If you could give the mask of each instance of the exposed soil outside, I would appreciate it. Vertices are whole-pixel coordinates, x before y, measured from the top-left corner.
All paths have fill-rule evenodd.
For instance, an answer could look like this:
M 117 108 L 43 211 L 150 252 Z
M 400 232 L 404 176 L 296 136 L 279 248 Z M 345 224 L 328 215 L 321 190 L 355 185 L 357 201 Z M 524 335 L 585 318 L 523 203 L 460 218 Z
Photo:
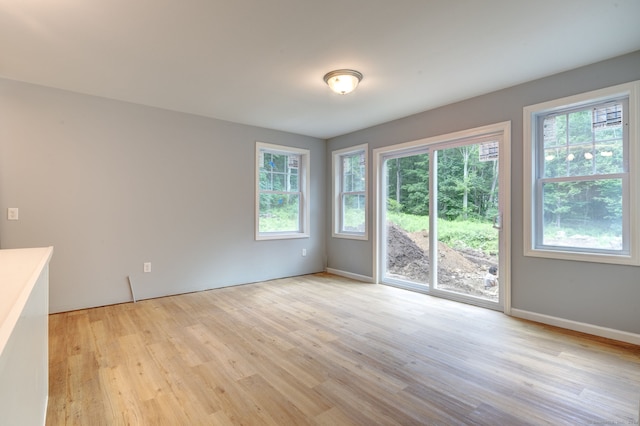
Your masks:
M 483 279 L 490 266 L 497 265 L 498 260 L 496 256 L 491 256 L 478 250 L 468 249 L 454 249 L 439 241 L 438 246 L 438 289 L 448 290 L 458 293 L 471 295 L 497 301 L 498 295 L 498 286 L 485 289 Z M 427 231 L 408 233 L 393 224 L 388 224 L 387 270 L 390 277 L 426 284 L 429 280 L 431 263 L 429 257 L 429 236 Z

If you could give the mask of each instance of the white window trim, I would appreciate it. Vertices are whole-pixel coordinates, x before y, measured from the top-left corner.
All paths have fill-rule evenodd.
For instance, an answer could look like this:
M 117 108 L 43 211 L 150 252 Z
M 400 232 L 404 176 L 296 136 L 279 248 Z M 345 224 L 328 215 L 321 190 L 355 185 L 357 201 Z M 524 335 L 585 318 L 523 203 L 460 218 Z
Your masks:
M 528 106 L 523 109 L 523 228 L 524 256 L 602 263 L 640 265 L 640 197 L 637 193 L 640 189 L 640 80 L 628 83 Z M 608 100 L 617 97 L 629 97 L 628 114 L 628 128 L 629 142 L 628 146 L 629 174 L 629 193 L 627 197 L 629 204 L 629 255 L 622 255 L 589 253 L 545 248 L 534 248 L 535 216 L 533 198 L 535 194 L 535 180 L 533 174 L 535 170 L 536 128 L 536 117 L 559 110 Z
M 309 238 L 310 208 L 310 150 L 261 142 L 256 142 L 255 155 L 255 174 L 254 178 L 255 184 L 255 240 L 261 240 L 291 239 L 300 238 Z M 260 154 L 263 150 L 279 152 L 285 154 L 296 154 L 300 155 L 300 161 L 299 186 L 301 191 L 300 232 L 275 232 L 263 233 L 259 232 L 260 194 Z
M 332 186 L 333 190 L 332 203 L 332 209 L 333 213 L 332 218 L 332 236 L 336 238 L 340 238 L 360 240 L 368 240 L 369 216 L 369 194 L 368 190 L 369 172 L 368 167 L 369 161 L 368 148 L 368 144 L 363 144 L 338 150 L 332 151 Z M 365 168 L 365 184 L 364 188 L 365 198 L 365 221 L 364 232 L 345 232 L 340 230 L 342 210 L 341 194 L 342 186 L 342 176 L 341 163 L 340 159 L 344 156 L 357 153 L 364 150 Z

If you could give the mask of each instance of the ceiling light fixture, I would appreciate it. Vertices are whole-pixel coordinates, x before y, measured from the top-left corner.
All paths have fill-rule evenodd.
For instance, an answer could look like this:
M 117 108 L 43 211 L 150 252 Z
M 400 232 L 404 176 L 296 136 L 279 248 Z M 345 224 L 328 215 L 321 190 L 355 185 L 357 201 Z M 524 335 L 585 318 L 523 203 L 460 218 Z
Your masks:
M 346 94 L 352 92 L 357 87 L 363 76 L 360 72 L 348 69 L 341 69 L 339 70 L 335 70 L 328 73 L 324 76 L 324 80 L 333 91 L 339 94 Z

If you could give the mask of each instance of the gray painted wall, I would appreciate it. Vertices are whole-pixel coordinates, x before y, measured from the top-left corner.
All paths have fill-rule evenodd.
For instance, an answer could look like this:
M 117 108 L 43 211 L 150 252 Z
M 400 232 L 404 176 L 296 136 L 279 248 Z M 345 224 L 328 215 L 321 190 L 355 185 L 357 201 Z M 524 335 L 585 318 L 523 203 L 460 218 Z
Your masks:
M 317 272 L 324 270 L 326 154 L 325 141 L 313 138 L 236 124 L 0 79 L 0 248 L 55 246 L 50 271 L 50 304 L 52 312 L 131 301 L 127 276 L 131 276 L 138 299 L 153 297 Z M 254 153 L 256 140 L 311 149 L 311 238 L 304 239 L 255 242 L 254 237 Z M 7 207 L 19 207 L 20 221 L 7 221 Z M 152 273 L 143 273 L 143 262 L 152 262 Z M 307 257 L 301 257 L 302 247 L 307 249 Z
M 504 121 L 512 121 L 512 187 L 511 202 L 512 226 L 512 308 L 632 333 L 640 333 L 640 267 L 523 257 L 523 203 L 521 191 L 523 184 L 522 167 L 523 107 L 546 101 L 640 79 L 640 51 L 631 54 L 492 93 L 329 140 L 326 152 L 330 156 L 332 150 L 369 142 L 370 151 L 377 148 L 439 135 Z M 372 241 L 361 241 L 333 238 L 328 234 L 327 251 L 328 255 L 327 266 L 342 271 L 369 276 L 373 275 Z M 327 229 L 331 226 L 328 216 Z

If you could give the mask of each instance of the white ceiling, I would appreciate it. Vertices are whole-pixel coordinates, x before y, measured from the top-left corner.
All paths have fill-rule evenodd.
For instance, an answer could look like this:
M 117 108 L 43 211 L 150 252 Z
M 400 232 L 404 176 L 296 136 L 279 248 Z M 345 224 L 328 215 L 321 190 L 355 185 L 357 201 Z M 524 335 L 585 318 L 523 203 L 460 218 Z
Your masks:
M 0 76 L 12 79 L 99 96 L 323 138 L 332 137 L 640 49 L 640 0 L 173 0 L 0 0 Z M 353 68 L 365 74 L 359 89 L 344 96 L 331 93 L 322 78 L 325 73 L 336 68 Z

